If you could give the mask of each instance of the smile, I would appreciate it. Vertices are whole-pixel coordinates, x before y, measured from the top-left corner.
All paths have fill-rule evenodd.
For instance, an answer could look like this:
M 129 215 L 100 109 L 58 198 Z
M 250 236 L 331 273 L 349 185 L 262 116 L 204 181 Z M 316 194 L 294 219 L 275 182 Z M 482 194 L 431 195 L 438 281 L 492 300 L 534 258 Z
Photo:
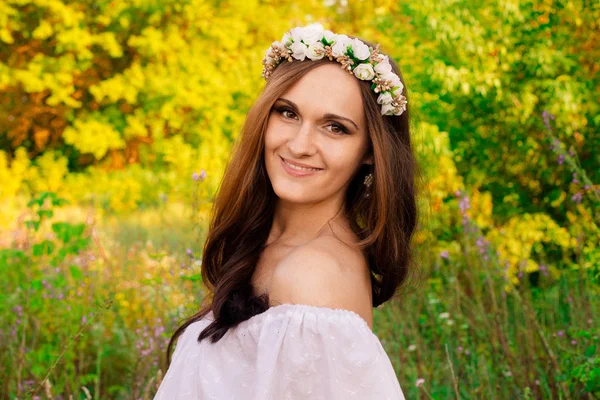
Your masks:
M 311 168 L 301 167 L 291 163 L 284 159 L 280 157 L 280 161 L 283 167 L 290 175 L 295 176 L 305 176 L 312 175 L 323 170 L 318 168 Z

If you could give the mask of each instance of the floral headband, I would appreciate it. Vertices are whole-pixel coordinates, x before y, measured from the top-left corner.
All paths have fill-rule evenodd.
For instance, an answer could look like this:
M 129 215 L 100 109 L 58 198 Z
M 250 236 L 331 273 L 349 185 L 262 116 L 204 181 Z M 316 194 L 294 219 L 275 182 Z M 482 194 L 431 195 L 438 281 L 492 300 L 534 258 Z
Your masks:
M 263 68 L 262 77 L 267 79 L 282 60 L 286 59 L 290 62 L 294 59 L 302 61 L 306 58 L 317 60 L 327 57 L 342 64 L 342 68 L 353 74 L 360 80 L 367 80 L 372 82 L 371 89 L 376 93 L 380 93 L 376 102 L 382 106 L 381 115 L 400 115 L 406 110 L 407 100 L 402 94 L 404 86 L 399 77 L 392 70 L 388 57 L 379 52 L 379 44 L 374 50 L 359 39 L 352 39 L 345 35 L 335 34 L 328 30 L 324 30 L 322 24 L 312 24 L 304 27 L 296 27 L 285 33 L 281 41 L 274 41 L 266 52 L 263 62 Z

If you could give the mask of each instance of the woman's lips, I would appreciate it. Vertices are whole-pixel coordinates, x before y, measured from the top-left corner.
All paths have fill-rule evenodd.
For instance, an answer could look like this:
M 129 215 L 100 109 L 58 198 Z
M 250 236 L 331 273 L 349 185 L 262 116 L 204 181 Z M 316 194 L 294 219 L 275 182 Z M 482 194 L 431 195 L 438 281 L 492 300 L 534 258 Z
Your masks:
M 280 158 L 280 162 L 284 170 L 289 174 L 296 177 L 301 177 L 313 175 L 317 173 L 323 171 L 321 170 L 323 169 L 307 171 L 309 170 L 298 170 L 291 167 L 282 159 L 284 158 L 278 157 Z

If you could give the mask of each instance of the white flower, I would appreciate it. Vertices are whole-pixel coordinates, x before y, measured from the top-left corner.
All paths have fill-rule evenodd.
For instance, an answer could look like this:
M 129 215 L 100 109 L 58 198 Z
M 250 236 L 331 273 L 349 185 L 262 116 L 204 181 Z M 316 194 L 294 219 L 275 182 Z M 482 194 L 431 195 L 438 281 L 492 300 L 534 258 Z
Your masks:
M 315 23 L 304 27 L 299 27 L 295 28 L 290 31 L 295 42 L 303 41 L 306 45 L 310 45 L 318 41 L 320 41 L 323 36 L 323 32 L 324 30 L 322 24 Z
M 390 93 L 386 91 L 386 92 L 380 94 L 377 100 L 377 103 L 380 104 L 390 104 L 393 100 L 391 93 Z
M 355 67 L 353 71 L 355 76 L 360 79 L 363 80 L 371 80 L 375 76 L 375 72 L 373 69 L 372 65 L 369 63 L 362 63 Z
M 447 312 L 445 312 L 440 314 L 439 313 L 438 318 L 443 319 L 449 318 L 450 314 Z
M 402 85 L 402 84 L 399 77 L 394 73 L 393 72 L 390 72 L 383 74 L 380 76 L 384 79 L 392 82 L 392 87 L 394 87 Z
M 394 110 L 395 108 L 389 104 L 383 104 L 382 107 L 381 114 L 384 115 L 395 115 Z
M 272 48 L 270 47 L 266 50 L 265 55 L 265 60 L 269 63 L 273 60 L 272 53 Z
M 416 350 L 417 346 L 415 344 L 411 344 L 408 348 L 408 351 L 412 351 L 411 352 L 415 350 Z
M 281 47 L 282 51 L 287 52 L 287 47 L 285 46 L 289 43 L 287 42 L 291 42 L 292 37 L 291 36 L 289 33 L 285 33 L 282 39 L 280 45 L 280 49 Z
M 360 60 L 366 60 L 370 55 L 370 51 L 368 46 L 360 40 L 356 38 L 352 40 L 352 47 L 353 53 L 355 57 L 356 58 Z
M 351 43 L 352 42 L 350 38 L 348 36 L 344 35 L 335 35 L 334 39 L 335 41 L 334 45 L 332 47 L 332 53 L 334 57 L 337 57 L 345 55 L 347 48 Z
M 302 39 L 303 27 L 296 27 L 292 29 L 291 29 L 289 33 L 291 38 L 293 42 L 300 42 Z
M 291 49 L 293 53 L 292 56 L 298 60 L 302 61 L 306 58 L 307 46 L 304 44 L 298 41 L 297 41 L 292 44 Z
M 318 60 L 323 58 L 325 54 L 324 50 L 324 46 L 321 42 L 317 42 L 315 43 L 310 45 L 307 50 L 306 55 L 309 59 L 313 60 Z
M 397 84 L 394 86 L 397 87 L 393 92 L 393 95 L 396 97 L 400 97 L 400 96 L 402 93 L 404 86 L 401 81 L 398 80 Z
M 328 43 L 332 43 L 333 42 L 335 38 L 335 34 L 332 32 L 328 30 L 326 30 L 323 32 L 323 36 Z
M 274 58 L 273 50 L 272 46 L 274 45 L 279 48 L 282 49 L 282 45 L 280 42 L 276 41 L 274 41 L 271 46 L 267 49 L 265 56 L 267 59 L 271 59 Z
M 381 75 L 384 75 L 388 73 L 392 72 L 392 68 L 388 61 L 382 61 L 384 62 L 379 62 L 374 68 L 377 73 Z
M 374 62 L 375 61 L 379 63 L 383 63 L 385 62 L 389 63 L 389 61 L 388 56 L 384 55 L 380 53 L 374 58 Z

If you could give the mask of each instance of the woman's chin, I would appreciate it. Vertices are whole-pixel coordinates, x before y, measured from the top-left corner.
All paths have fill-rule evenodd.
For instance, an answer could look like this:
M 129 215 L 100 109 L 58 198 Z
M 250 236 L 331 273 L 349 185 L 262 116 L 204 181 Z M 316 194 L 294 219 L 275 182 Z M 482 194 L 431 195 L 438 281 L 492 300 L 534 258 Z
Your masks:
M 273 187 L 274 191 L 277 197 L 281 200 L 293 203 L 304 203 L 314 201 L 315 192 L 308 193 L 306 189 L 299 190 L 295 187 L 294 189 L 286 187 Z

